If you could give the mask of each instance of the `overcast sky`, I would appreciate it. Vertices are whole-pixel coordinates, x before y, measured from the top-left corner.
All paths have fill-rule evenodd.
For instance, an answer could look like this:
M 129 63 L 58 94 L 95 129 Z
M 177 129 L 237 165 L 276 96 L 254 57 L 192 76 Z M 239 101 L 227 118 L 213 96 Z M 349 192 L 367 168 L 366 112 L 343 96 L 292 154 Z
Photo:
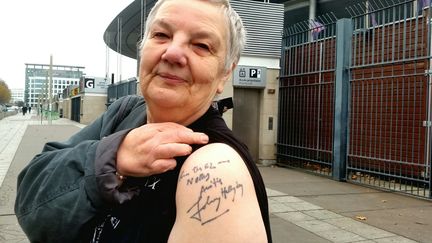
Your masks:
M 25 63 L 49 64 L 50 55 L 53 54 L 53 64 L 84 66 L 86 75 L 104 77 L 106 70 L 106 46 L 103 40 L 103 34 L 109 24 L 124 8 L 134 0 L 76 0 L 72 1 L 62 0 L 38 0 L 24 1 L 0 0 L 0 78 L 6 81 L 10 88 L 24 88 L 25 78 Z M 136 75 L 136 60 L 122 56 L 122 78 L 126 79 Z M 110 49 L 110 73 L 117 73 L 117 54 Z

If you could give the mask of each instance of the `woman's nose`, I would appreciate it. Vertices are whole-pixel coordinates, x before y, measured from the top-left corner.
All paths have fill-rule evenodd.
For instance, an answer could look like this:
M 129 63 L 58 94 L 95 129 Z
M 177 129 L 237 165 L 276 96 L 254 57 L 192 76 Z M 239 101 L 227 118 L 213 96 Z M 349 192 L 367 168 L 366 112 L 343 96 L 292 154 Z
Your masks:
M 177 43 L 173 42 L 167 47 L 167 48 L 165 52 L 162 56 L 162 60 L 169 62 L 171 64 L 179 65 L 182 66 L 186 65 L 187 61 L 185 54 L 185 50 L 183 49 L 186 47 L 183 47 Z

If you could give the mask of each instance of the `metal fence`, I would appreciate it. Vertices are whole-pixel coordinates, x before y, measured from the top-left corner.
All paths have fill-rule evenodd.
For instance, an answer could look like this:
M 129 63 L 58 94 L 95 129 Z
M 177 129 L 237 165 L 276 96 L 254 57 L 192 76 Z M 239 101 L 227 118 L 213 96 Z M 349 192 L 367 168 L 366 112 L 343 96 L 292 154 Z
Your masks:
M 431 198 L 431 155 L 430 151 L 431 103 L 430 83 L 431 79 L 431 45 L 430 6 L 423 6 L 424 1 L 400 1 L 396 2 L 369 1 L 346 8 L 351 17 L 348 38 L 338 32 L 335 36 L 323 33 L 314 37 L 314 28 L 305 26 L 301 32 L 288 31 L 285 40 L 285 47 L 282 60 L 283 66 L 280 81 L 280 112 L 278 146 L 278 163 L 285 165 L 299 167 L 321 174 L 325 174 L 334 178 L 427 198 Z M 347 93 L 346 112 L 338 105 L 344 93 Z M 344 41 L 349 42 L 349 53 L 341 53 L 344 49 L 337 46 Z M 338 69 L 347 73 L 347 79 L 337 80 Z M 348 58 L 350 64 L 345 67 L 335 60 Z M 348 84 L 338 93 L 337 83 Z M 309 38 L 298 42 L 291 42 L 303 35 Z M 339 119 L 337 113 L 346 115 L 346 119 Z M 304 63 L 311 64 L 309 69 L 304 69 Z M 342 26 L 339 19 L 337 27 Z M 321 50 L 321 45 L 327 46 Z
M 107 95 L 107 103 L 106 105 L 108 106 L 114 102 L 116 100 L 121 97 L 129 95 L 136 95 L 137 93 L 137 79 L 133 78 L 131 79 L 126 81 L 122 81 L 117 83 L 112 84 L 108 86 Z
M 309 169 L 327 175 L 331 173 L 333 118 L 333 87 L 335 76 L 335 34 L 336 17 L 330 14 L 315 21 L 308 21 L 299 23 L 286 30 L 286 35 L 283 39 L 282 66 L 279 87 L 279 127 L 277 149 L 279 161 L 283 164 Z
M 424 73 L 429 70 L 430 58 L 430 26 L 428 22 L 430 11 L 429 6 L 422 6 L 416 1 L 405 1 L 388 7 L 380 6 L 374 2 L 357 7 L 367 13 L 358 14 L 350 7 L 353 21 L 353 38 L 350 89 L 349 150 L 347 164 L 348 180 L 356 182 L 409 193 L 425 197 L 431 197 L 430 190 L 430 139 L 428 126 L 430 103 L 429 76 Z

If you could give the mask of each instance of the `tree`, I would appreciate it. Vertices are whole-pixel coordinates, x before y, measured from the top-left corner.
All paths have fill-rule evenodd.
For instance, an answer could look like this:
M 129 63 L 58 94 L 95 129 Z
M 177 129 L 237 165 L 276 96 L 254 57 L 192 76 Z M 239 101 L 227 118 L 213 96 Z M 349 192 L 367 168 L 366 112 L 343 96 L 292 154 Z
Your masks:
M 6 83 L 6 82 L 1 79 L 0 80 L 0 104 L 4 104 L 9 102 L 11 98 L 11 92 Z
M 24 102 L 20 100 L 18 101 L 17 102 L 16 100 L 15 105 L 19 107 L 23 107 L 24 106 Z

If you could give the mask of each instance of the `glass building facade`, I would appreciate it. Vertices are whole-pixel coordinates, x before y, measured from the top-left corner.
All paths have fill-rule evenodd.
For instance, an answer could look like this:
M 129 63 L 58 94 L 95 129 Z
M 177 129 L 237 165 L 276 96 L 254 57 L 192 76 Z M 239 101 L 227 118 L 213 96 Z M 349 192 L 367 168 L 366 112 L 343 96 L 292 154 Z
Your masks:
M 25 105 L 33 107 L 37 106 L 42 100 L 46 100 L 49 96 L 48 94 L 49 90 L 49 73 L 50 65 L 46 64 L 26 64 L 25 75 L 25 82 L 24 99 Z M 52 65 L 52 97 L 58 96 L 58 94 L 61 94 L 66 87 L 70 85 L 78 85 L 79 83 L 80 77 L 84 75 L 84 67 L 78 66 Z

